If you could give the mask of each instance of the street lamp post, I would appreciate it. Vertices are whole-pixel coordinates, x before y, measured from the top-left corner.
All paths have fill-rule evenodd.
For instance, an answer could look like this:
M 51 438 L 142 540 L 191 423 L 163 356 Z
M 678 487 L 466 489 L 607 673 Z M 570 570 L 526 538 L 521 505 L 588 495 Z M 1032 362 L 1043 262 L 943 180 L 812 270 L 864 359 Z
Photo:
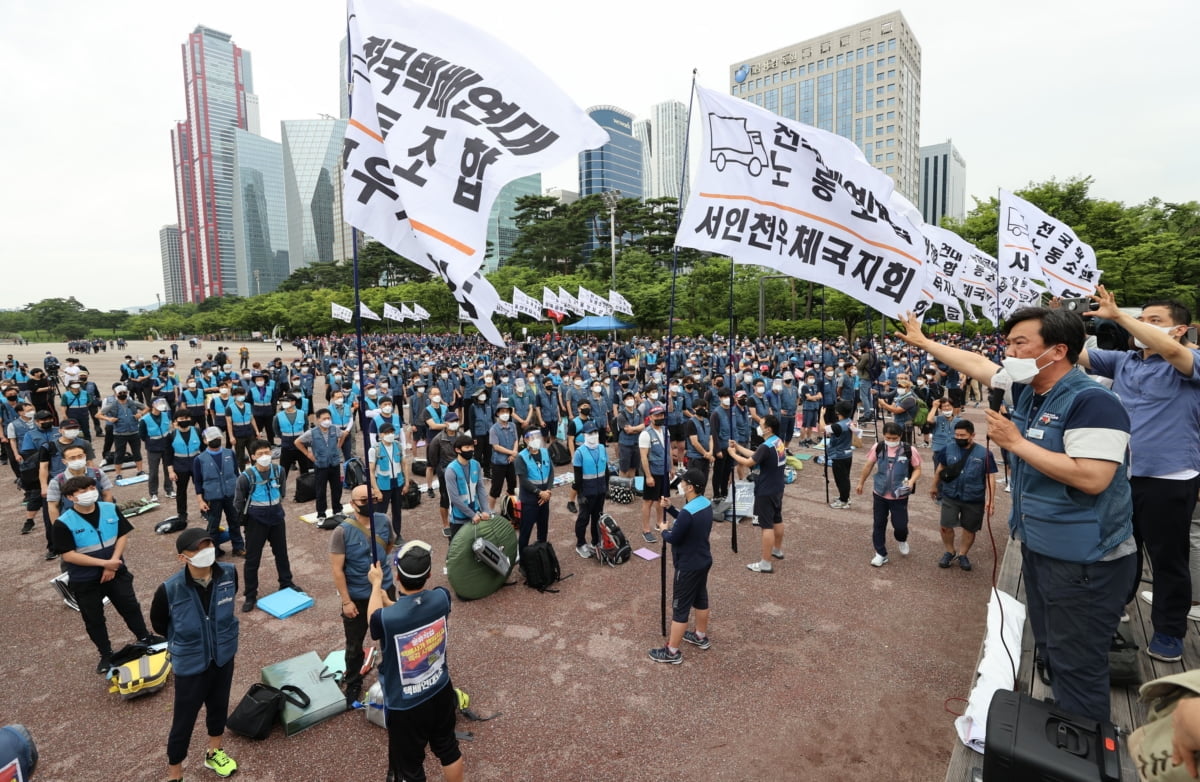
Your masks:
M 616 211 L 617 205 L 621 197 L 621 191 L 616 189 L 606 191 L 601 194 L 603 200 L 609 211 L 610 246 L 611 258 L 611 289 L 616 290 L 615 276 L 616 256 L 615 230 L 616 222 Z

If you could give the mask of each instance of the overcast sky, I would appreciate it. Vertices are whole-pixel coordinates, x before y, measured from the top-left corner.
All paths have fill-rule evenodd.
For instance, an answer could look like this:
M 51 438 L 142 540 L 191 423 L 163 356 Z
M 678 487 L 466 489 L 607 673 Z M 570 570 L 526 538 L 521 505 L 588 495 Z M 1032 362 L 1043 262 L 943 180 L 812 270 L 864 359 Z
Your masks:
M 5 111 L 0 127 L 4 187 L 0 197 L 0 308 L 15 308 L 47 297 L 74 295 L 87 306 L 103 309 L 152 304 L 163 289 L 157 230 L 176 221 L 169 131 L 185 114 L 180 46 L 198 23 L 226 32 L 251 53 L 264 135 L 279 141 L 279 121 L 338 113 L 338 43 L 344 32 L 345 6 L 335 0 L 169 2 L 0 0 L 0 93 Z M 995 2 L 919 0 L 900 7 L 922 49 L 921 144 L 952 140 L 967 162 L 967 193 L 982 198 L 1053 177 L 1094 176 L 1093 195 L 1134 204 L 1156 196 L 1168 201 L 1196 200 L 1200 169 L 1200 102 L 1195 85 L 1195 38 L 1200 29 L 1200 1 L 1144 0 L 1134 3 L 1026 0 Z M 461 0 L 443 7 L 525 53 L 583 107 L 613 103 L 643 118 L 652 104 L 669 98 L 687 102 L 692 68 L 704 87 L 725 89 L 730 64 L 897 9 L 894 0 L 844 0 L 834 3 L 678 3 L 655 0 L 613 0 L 592 4 Z M 578 189 L 574 164 L 547 172 L 542 185 Z

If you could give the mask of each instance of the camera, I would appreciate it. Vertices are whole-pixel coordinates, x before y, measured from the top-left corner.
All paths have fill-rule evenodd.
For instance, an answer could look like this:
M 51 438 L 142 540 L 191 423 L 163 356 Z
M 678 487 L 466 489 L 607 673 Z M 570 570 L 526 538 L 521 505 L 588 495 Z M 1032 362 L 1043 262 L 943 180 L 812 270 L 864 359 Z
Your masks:
M 1099 307 L 1098 303 L 1088 298 L 1078 297 L 1068 298 L 1062 300 L 1062 308 L 1068 311 L 1079 313 L 1087 311 L 1096 311 Z

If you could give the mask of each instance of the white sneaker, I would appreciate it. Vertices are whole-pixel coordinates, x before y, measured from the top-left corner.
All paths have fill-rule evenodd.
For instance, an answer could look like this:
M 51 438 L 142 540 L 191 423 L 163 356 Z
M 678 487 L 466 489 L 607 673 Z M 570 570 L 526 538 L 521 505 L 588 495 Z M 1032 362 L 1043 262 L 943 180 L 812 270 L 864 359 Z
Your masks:
M 876 554 L 870 562 L 871 566 L 877 567 L 881 567 L 889 561 L 887 557 L 879 554 Z
M 594 552 L 593 547 L 586 543 L 581 546 L 577 547 L 576 551 L 579 556 L 586 559 L 592 557 Z
M 903 556 L 908 556 L 910 552 L 910 545 L 906 542 L 899 542 L 898 547 L 899 553 Z
M 1007 481 L 1005 483 L 1005 489 L 1004 487 L 1005 492 L 1011 493 L 1012 489 L 1011 482 Z

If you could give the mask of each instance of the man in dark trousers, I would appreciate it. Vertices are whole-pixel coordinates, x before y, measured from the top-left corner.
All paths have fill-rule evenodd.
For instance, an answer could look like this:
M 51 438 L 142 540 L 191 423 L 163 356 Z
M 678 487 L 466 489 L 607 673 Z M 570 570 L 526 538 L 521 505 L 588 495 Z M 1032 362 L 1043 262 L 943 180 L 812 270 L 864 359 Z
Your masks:
M 188 528 L 176 538 L 177 556 L 183 567 L 157 588 L 151 605 L 150 618 L 155 631 L 167 637 L 174 677 L 174 708 L 167 746 L 170 782 L 183 782 L 183 769 L 192 733 L 201 705 L 206 709 L 206 726 L 209 739 L 204 765 L 222 777 L 228 777 L 237 770 L 237 763 L 221 749 L 229 707 L 229 701 L 239 637 L 239 622 L 233 609 L 238 587 L 237 571 L 233 565 L 216 563 L 215 540 L 202 528 Z
M 246 542 L 246 560 L 244 570 L 245 588 L 242 612 L 249 612 L 256 607 L 258 588 L 258 571 L 265 545 L 269 541 L 275 561 L 280 589 L 292 588 L 302 592 L 293 582 L 286 540 L 286 523 L 282 503 L 282 470 L 272 462 L 272 446 L 264 440 L 255 440 L 249 445 L 253 463 L 238 477 L 234 504 L 239 511 L 243 511 Z
M 445 587 L 425 588 L 431 569 L 431 547 L 423 541 L 411 541 L 401 548 L 395 558 L 396 577 L 401 595 L 394 603 L 383 590 L 383 571 L 378 562 L 372 564 L 368 574 L 372 589 L 368 607 L 371 637 L 380 643 L 384 655 L 378 671 L 383 690 L 388 732 L 389 765 L 396 780 L 423 780 L 425 749 L 428 745 L 441 762 L 444 778 L 450 782 L 461 782 L 464 777 L 464 763 L 455 733 L 457 699 L 447 666 L 448 636 L 448 618 L 451 608 L 450 593 Z
M 649 651 L 650 658 L 656 662 L 679 664 L 684 660 L 679 645 L 685 641 L 706 650 L 712 643 L 706 632 L 709 618 L 709 603 L 707 580 L 712 561 L 709 539 L 713 520 L 712 504 L 702 493 L 707 480 L 703 471 L 692 468 L 687 470 L 681 480 L 686 503 L 682 510 L 674 509 L 668 496 L 661 497 L 661 507 L 675 519 L 670 525 L 664 520 L 657 526 L 665 542 L 671 543 L 675 571 L 672 604 L 672 620 L 666 646 Z M 694 607 L 696 616 L 696 631 L 687 630 L 689 615 Z

